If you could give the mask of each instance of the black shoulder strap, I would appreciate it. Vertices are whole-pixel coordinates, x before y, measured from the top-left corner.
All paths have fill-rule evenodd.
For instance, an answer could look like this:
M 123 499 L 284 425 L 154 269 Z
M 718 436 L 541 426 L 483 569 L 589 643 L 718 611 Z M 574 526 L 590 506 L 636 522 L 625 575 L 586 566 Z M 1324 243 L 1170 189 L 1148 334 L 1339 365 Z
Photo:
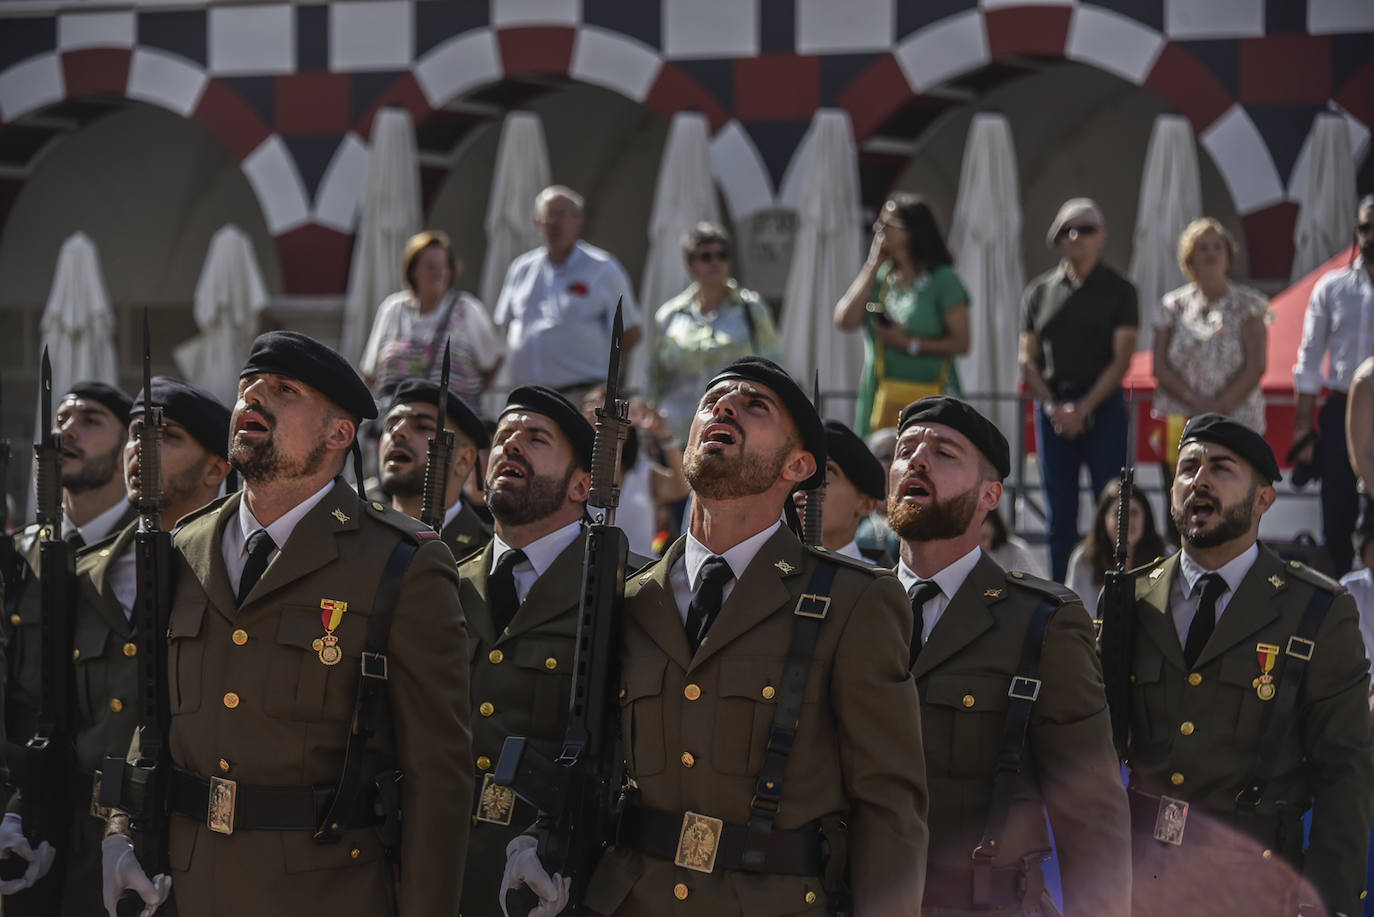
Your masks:
M 1270 717 L 1250 770 L 1250 776 L 1236 798 L 1236 813 L 1253 814 L 1261 801 L 1268 782 L 1272 777 L 1281 746 L 1291 728 L 1306 667 L 1315 650 L 1315 638 L 1334 598 L 1333 593 L 1324 588 L 1315 588 L 1296 631 L 1288 640 L 1285 654 L 1289 657 Z
M 755 793 L 750 803 L 750 812 L 741 860 L 744 869 L 761 869 L 764 864 L 769 833 L 779 808 L 786 765 L 792 752 L 811 664 L 821 625 L 827 615 L 830 603 L 830 589 L 837 569 L 835 565 L 821 560 L 814 570 L 805 593 L 801 595 L 794 611 L 795 618 L 763 764 L 757 777 Z
M 318 843 L 337 843 L 341 837 L 339 830 L 357 810 L 367 743 L 375 733 L 379 705 L 384 696 L 388 676 L 386 653 L 396 602 L 407 567 L 419 546 L 404 538 L 396 545 L 384 568 L 368 623 L 350 735 L 346 745 L 342 773 L 328 810 L 313 839 Z
M 991 906 L 991 870 L 1007 820 L 1022 760 L 1023 751 L 1032 707 L 1041 690 L 1040 664 L 1044 641 L 1050 619 L 1062 603 L 1057 598 L 1043 597 L 1033 611 L 1023 641 L 1021 658 L 1008 690 L 1010 699 L 1004 724 L 1002 744 L 997 759 L 990 803 L 982 837 L 973 854 L 972 902 L 975 909 Z

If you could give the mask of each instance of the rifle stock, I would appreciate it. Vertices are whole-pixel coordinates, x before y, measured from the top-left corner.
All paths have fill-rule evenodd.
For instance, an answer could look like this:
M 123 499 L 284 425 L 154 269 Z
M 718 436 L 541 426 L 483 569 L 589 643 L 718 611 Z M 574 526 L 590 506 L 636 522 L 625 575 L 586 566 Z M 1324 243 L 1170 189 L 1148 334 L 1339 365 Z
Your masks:
M 424 478 L 421 522 L 438 532 L 442 531 L 447 508 L 446 490 L 448 474 L 455 446 L 455 433 L 446 428 L 448 392 L 450 373 L 450 346 L 446 341 L 437 409 L 435 434 L 429 439 L 427 447 L 427 461 Z
M 1130 733 L 1132 690 L 1130 675 L 1133 662 L 1133 640 L 1135 620 L 1135 595 L 1134 576 L 1128 572 L 1129 542 L 1129 521 L 1134 489 L 1134 416 L 1128 399 L 1128 419 L 1127 460 L 1120 473 L 1117 513 L 1117 532 L 1113 568 L 1106 571 L 1103 591 L 1099 602 L 1100 634 L 1100 653 L 1114 745 L 1119 758 L 1126 759 Z

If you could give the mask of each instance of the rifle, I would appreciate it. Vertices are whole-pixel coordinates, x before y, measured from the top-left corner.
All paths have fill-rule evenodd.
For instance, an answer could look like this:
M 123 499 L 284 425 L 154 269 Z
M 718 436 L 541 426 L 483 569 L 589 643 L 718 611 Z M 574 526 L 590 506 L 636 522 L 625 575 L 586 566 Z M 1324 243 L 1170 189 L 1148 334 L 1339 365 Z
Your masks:
M 1134 575 L 1127 571 L 1129 548 L 1129 523 L 1134 486 L 1135 427 L 1132 398 L 1128 397 L 1127 406 L 1128 430 L 1126 463 L 1120 472 L 1117 514 L 1117 531 L 1113 568 L 1106 571 L 1103 591 L 1099 602 L 1100 652 L 1114 744 L 1119 758 L 1126 758 L 1131 722 L 1133 635 L 1135 620 L 1135 598 Z
M 167 740 L 171 712 L 166 689 L 167 641 L 160 638 L 165 630 L 170 601 L 171 535 L 162 529 L 161 517 L 166 502 L 162 487 L 160 465 L 161 440 L 166 426 L 162 407 L 154 402 L 151 381 L 150 337 L 146 309 L 143 326 L 143 416 L 135 431 L 139 464 L 139 490 L 135 505 L 140 519 L 135 537 L 136 595 L 132 616 L 136 626 L 139 645 L 140 717 L 136 735 L 138 754 L 132 765 L 120 756 L 106 757 L 102 763 L 100 804 L 128 812 L 137 859 L 149 876 L 171 873 L 168 858 L 168 816 L 165 800 L 171 758 Z M 118 917 L 136 917 L 146 906 L 134 890 L 126 890 L 117 905 Z
M 14 602 L 12 596 L 17 597 L 21 590 L 17 588 L 22 578 L 23 570 L 23 561 L 15 547 L 14 541 L 8 532 L 9 525 L 8 504 L 6 499 L 10 459 L 12 455 L 12 446 L 8 437 L 0 434 L 0 577 L 3 581 L 5 593 L 5 620 L 9 621 L 9 611 Z M 2 385 L 0 385 L 0 417 L 3 416 L 3 400 Z M 7 637 L 12 628 L 10 624 L 7 628 Z
M 75 685 L 73 659 L 75 584 L 75 549 L 61 537 L 62 511 L 60 473 L 61 434 L 53 430 L 51 365 L 46 346 L 41 359 L 40 398 L 40 429 L 34 446 L 41 600 L 42 699 L 34 734 L 28 739 L 25 771 L 22 781 L 25 831 L 34 849 L 45 840 L 57 850 L 53 867 L 29 892 L 40 913 L 60 913 L 67 857 L 76 767 L 73 739 L 75 708 Z
M 435 435 L 428 440 L 421 521 L 438 533 L 442 531 L 446 513 L 446 485 L 455 443 L 454 433 L 446 428 L 448 392 L 450 373 L 450 347 L 447 338 L 441 377 Z
M 567 914 L 585 914 L 582 902 L 589 879 L 605 847 L 613 842 L 624 782 L 623 757 L 618 738 L 620 641 L 625 569 L 628 549 L 626 535 L 613 523 L 620 490 L 615 483 L 621 441 L 628 425 L 628 402 L 618 397 L 622 360 L 623 318 L 619 303 L 614 322 L 605 397 L 596 414 L 587 533 L 567 730 L 559 757 L 551 761 L 528 744 L 524 737 L 506 737 L 494 774 L 495 784 L 507 787 L 539 810 L 535 826 L 538 857 L 548 872 L 571 879 Z M 525 885 L 507 892 L 506 903 L 510 917 L 524 917 L 540 903 L 538 897 Z
M 817 547 L 823 545 L 823 508 L 827 478 L 827 468 L 819 468 L 817 474 L 819 482 L 816 487 L 804 491 L 804 512 L 802 540 L 808 546 Z M 813 402 L 819 417 L 820 407 L 819 373 L 817 369 L 813 381 Z

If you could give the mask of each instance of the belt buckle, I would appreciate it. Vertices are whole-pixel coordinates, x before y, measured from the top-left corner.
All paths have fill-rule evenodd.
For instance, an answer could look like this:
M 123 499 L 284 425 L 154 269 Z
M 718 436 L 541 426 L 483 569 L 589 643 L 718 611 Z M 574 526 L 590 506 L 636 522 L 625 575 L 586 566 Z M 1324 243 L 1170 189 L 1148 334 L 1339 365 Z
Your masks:
M 1189 804 L 1185 801 L 1167 796 L 1160 796 L 1153 834 L 1154 839 L 1163 843 L 1175 846 L 1181 846 L 1188 816 Z
M 723 832 L 723 821 L 718 818 L 688 811 L 684 813 L 674 861 L 677 866 L 708 874 L 713 871 Z
M 831 601 L 831 596 L 807 593 L 801 595 L 793 613 L 798 616 L 821 620 L 826 617 Z
M 483 778 L 475 821 L 507 826 L 511 824 L 515 802 L 515 795 L 513 789 L 496 784 L 494 774 L 486 773 Z
M 211 776 L 210 781 L 206 823 L 209 829 L 215 832 L 231 836 L 234 830 L 237 784 L 235 780 Z
M 92 817 L 104 819 L 108 818 L 112 810 L 99 804 L 102 779 L 102 771 L 98 769 L 94 771 L 90 798 L 89 813 Z

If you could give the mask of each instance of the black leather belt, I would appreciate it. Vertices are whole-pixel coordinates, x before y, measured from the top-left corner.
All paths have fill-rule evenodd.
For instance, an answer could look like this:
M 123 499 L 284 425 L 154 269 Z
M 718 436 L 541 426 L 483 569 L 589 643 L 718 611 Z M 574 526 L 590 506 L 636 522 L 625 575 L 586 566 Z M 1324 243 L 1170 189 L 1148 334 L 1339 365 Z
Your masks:
M 1238 835 L 1252 839 L 1289 857 L 1301 850 L 1302 830 L 1300 818 L 1212 812 L 1190 805 L 1182 830 L 1180 847 L 1198 846 L 1235 848 Z M 1128 794 L 1133 834 L 1146 840 L 1154 840 L 1160 815 L 1161 797 L 1130 788 Z
M 232 833 L 238 830 L 317 830 L 334 792 L 334 785 L 328 784 L 312 787 L 282 787 L 244 784 L 220 778 L 209 778 L 175 768 L 170 783 L 170 807 L 173 812 L 207 824 L 219 833 Z M 383 821 L 375 812 L 371 793 L 363 794 L 366 801 L 344 827 L 358 828 L 379 824 Z
M 745 869 L 742 859 L 748 827 L 744 824 L 728 823 L 698 813 L 670 812 L 632 803 L 626 807 L 620 818 L 616 844 L 632 847 L 648 855 L 674 862 L 686 868 L 704 872 Z M 763 834 L 761 841 L 764 857 L 763 866 L 747 868 L 752 872 L 804 876 L 820 876 L 822 871 L 822 836 L 818 827 L 792 830 L 773 829 Z

